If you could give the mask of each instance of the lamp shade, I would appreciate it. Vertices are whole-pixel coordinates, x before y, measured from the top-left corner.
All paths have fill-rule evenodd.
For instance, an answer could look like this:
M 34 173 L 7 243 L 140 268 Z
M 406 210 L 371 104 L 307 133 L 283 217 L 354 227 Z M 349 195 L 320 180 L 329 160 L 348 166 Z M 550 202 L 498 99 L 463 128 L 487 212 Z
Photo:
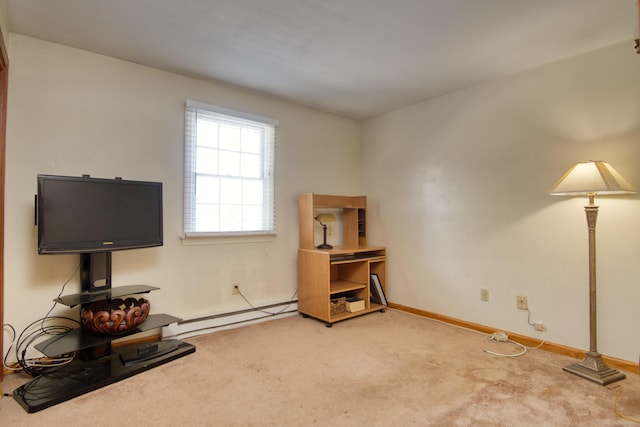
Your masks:
M 337 220 L 335 215 L 333 214 L 328 213 L 324 213 L 322 214 L 318 214 L 315 219 L 319 222 L 322 223 L 336 222 Z
M 566 195 L 570 196 L 599 194 L 597 195 L 614 194 L 622 194 L 635 193 L 636 189 L 613 168 L 606 161 L 589 161 L 575 164 L 557 181 L 551 189 L 549 194 L 554 195 Z

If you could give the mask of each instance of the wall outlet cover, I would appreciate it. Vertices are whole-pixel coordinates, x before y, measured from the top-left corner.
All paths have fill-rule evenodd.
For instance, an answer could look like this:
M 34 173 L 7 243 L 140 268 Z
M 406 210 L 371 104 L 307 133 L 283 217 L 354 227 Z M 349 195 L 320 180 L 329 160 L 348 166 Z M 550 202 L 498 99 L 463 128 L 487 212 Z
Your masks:
M 517 297 L 517 308 L 523 310 L 528 310 L 528 303 L 527 296 L 519 295 Z

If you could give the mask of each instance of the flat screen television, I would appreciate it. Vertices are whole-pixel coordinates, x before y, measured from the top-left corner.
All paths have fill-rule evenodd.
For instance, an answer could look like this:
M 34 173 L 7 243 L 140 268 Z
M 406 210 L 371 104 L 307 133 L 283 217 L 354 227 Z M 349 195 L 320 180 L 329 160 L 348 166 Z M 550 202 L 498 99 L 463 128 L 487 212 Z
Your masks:
M 37 175 L 36 220 L 38 232 L 38 253 L 43 254 L 70 253 L 88 253 L 161 246 L 163 241 L 162 183 L 116 179 L 92 178 L 88 176 L 77 177 L 46 175 Z

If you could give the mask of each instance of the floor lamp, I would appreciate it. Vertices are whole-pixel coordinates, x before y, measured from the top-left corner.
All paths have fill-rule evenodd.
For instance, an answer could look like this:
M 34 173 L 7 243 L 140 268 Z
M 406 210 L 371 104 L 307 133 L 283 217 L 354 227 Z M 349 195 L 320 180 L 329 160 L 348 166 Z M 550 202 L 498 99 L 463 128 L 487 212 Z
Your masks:
M 595 231 L 598 209 L 594 203 L 595 195 L 610 195 L 636 193 L 635 188 L 606 162 L 602 161 L 591 161 L 582 163 L 578 163 L 568 170 L 556 183 L 550 191 L 550 195 L 588 196 L 589 204 L 585 207 L 588 229 L 589 253 L 589 260 L 590 344 L 589 350 L 582 361 L 562 368 L 566 371 L 603 385 L 624 379 L 624 374 L 612 368 L 608 367 L 597 350 L 596 283 L 596 260 Z

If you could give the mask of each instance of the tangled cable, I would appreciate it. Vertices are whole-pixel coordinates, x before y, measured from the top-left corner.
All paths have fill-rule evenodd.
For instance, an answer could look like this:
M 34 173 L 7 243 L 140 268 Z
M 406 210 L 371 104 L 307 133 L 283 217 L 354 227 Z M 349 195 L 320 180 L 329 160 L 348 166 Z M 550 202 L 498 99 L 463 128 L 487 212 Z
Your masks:
M 495 332 L 492 334 L 487 336 L 491 341 L 500 343 L 509 342 L 515 344 L 521 348 L 521 352 L 513 354 L 506 354 L 494 352 L 486 349 L 483 349 L 484 352 L 494 355 L 504 357 L 516 357 L 524 355 L 527 351 L 527 347 L 519 343 L 508 338 L 507 334 L 503 332 Z
M 18 336 L 14 327 L 9 324 L 4 324 L 4 327 L 8 327 L 12 332 L 12 341 L 3 359 L 3 366 L 8 369 L 13 371 L 22 370 L 32 376 L 38 376 L 55 369 L 64 366 L 74 360 L 75 353 L 64 354 L 53 357 L 48 357 L 28 358 L 27 355 L 29 350 L 43 337 L 53 336 L 65 334 L 81 323 L 77 320 L 64 316 L 50 316 L 57 303 L 55 302 L 44 317 L 29 324 Z M 66 286 L 79 270 L 80 266 L 78 265 L 71 275 L 64 283 L 58 295 L 58 298 L 62 295 Z M 9 366 L 7 360 L 12 348 L 14 349 L 17 366 Z M 69 322 L 74 326 L 68 326 Z
M 46 324 L 51 321 L 57 321 L 62 320 L 71 322 L 78 324 L 79 322 L 68 317 L 60 316 L 50 316 L 34 321 L 21 332 L 19 336 L 15 337 L 15 329 L 10 325 L 6 325 L 13 331 L 14 339 L 9 348 L 3 360 L 3 365 L 7 368 L 13 370 L 17 370 L 21 369 L 25 372 L 34 377 L 42 374 L 51 369 L 63 366 L 69 363 L 74 359 L 75 353 L 65 354 L 54 357 L 28 358 L 26 353 L 43 337 L 64 334 L 74 328 L 60 323 L 50 325 Z M 8 366 L 7 359 L 13 347 L 16 360 L 20 368 Z

